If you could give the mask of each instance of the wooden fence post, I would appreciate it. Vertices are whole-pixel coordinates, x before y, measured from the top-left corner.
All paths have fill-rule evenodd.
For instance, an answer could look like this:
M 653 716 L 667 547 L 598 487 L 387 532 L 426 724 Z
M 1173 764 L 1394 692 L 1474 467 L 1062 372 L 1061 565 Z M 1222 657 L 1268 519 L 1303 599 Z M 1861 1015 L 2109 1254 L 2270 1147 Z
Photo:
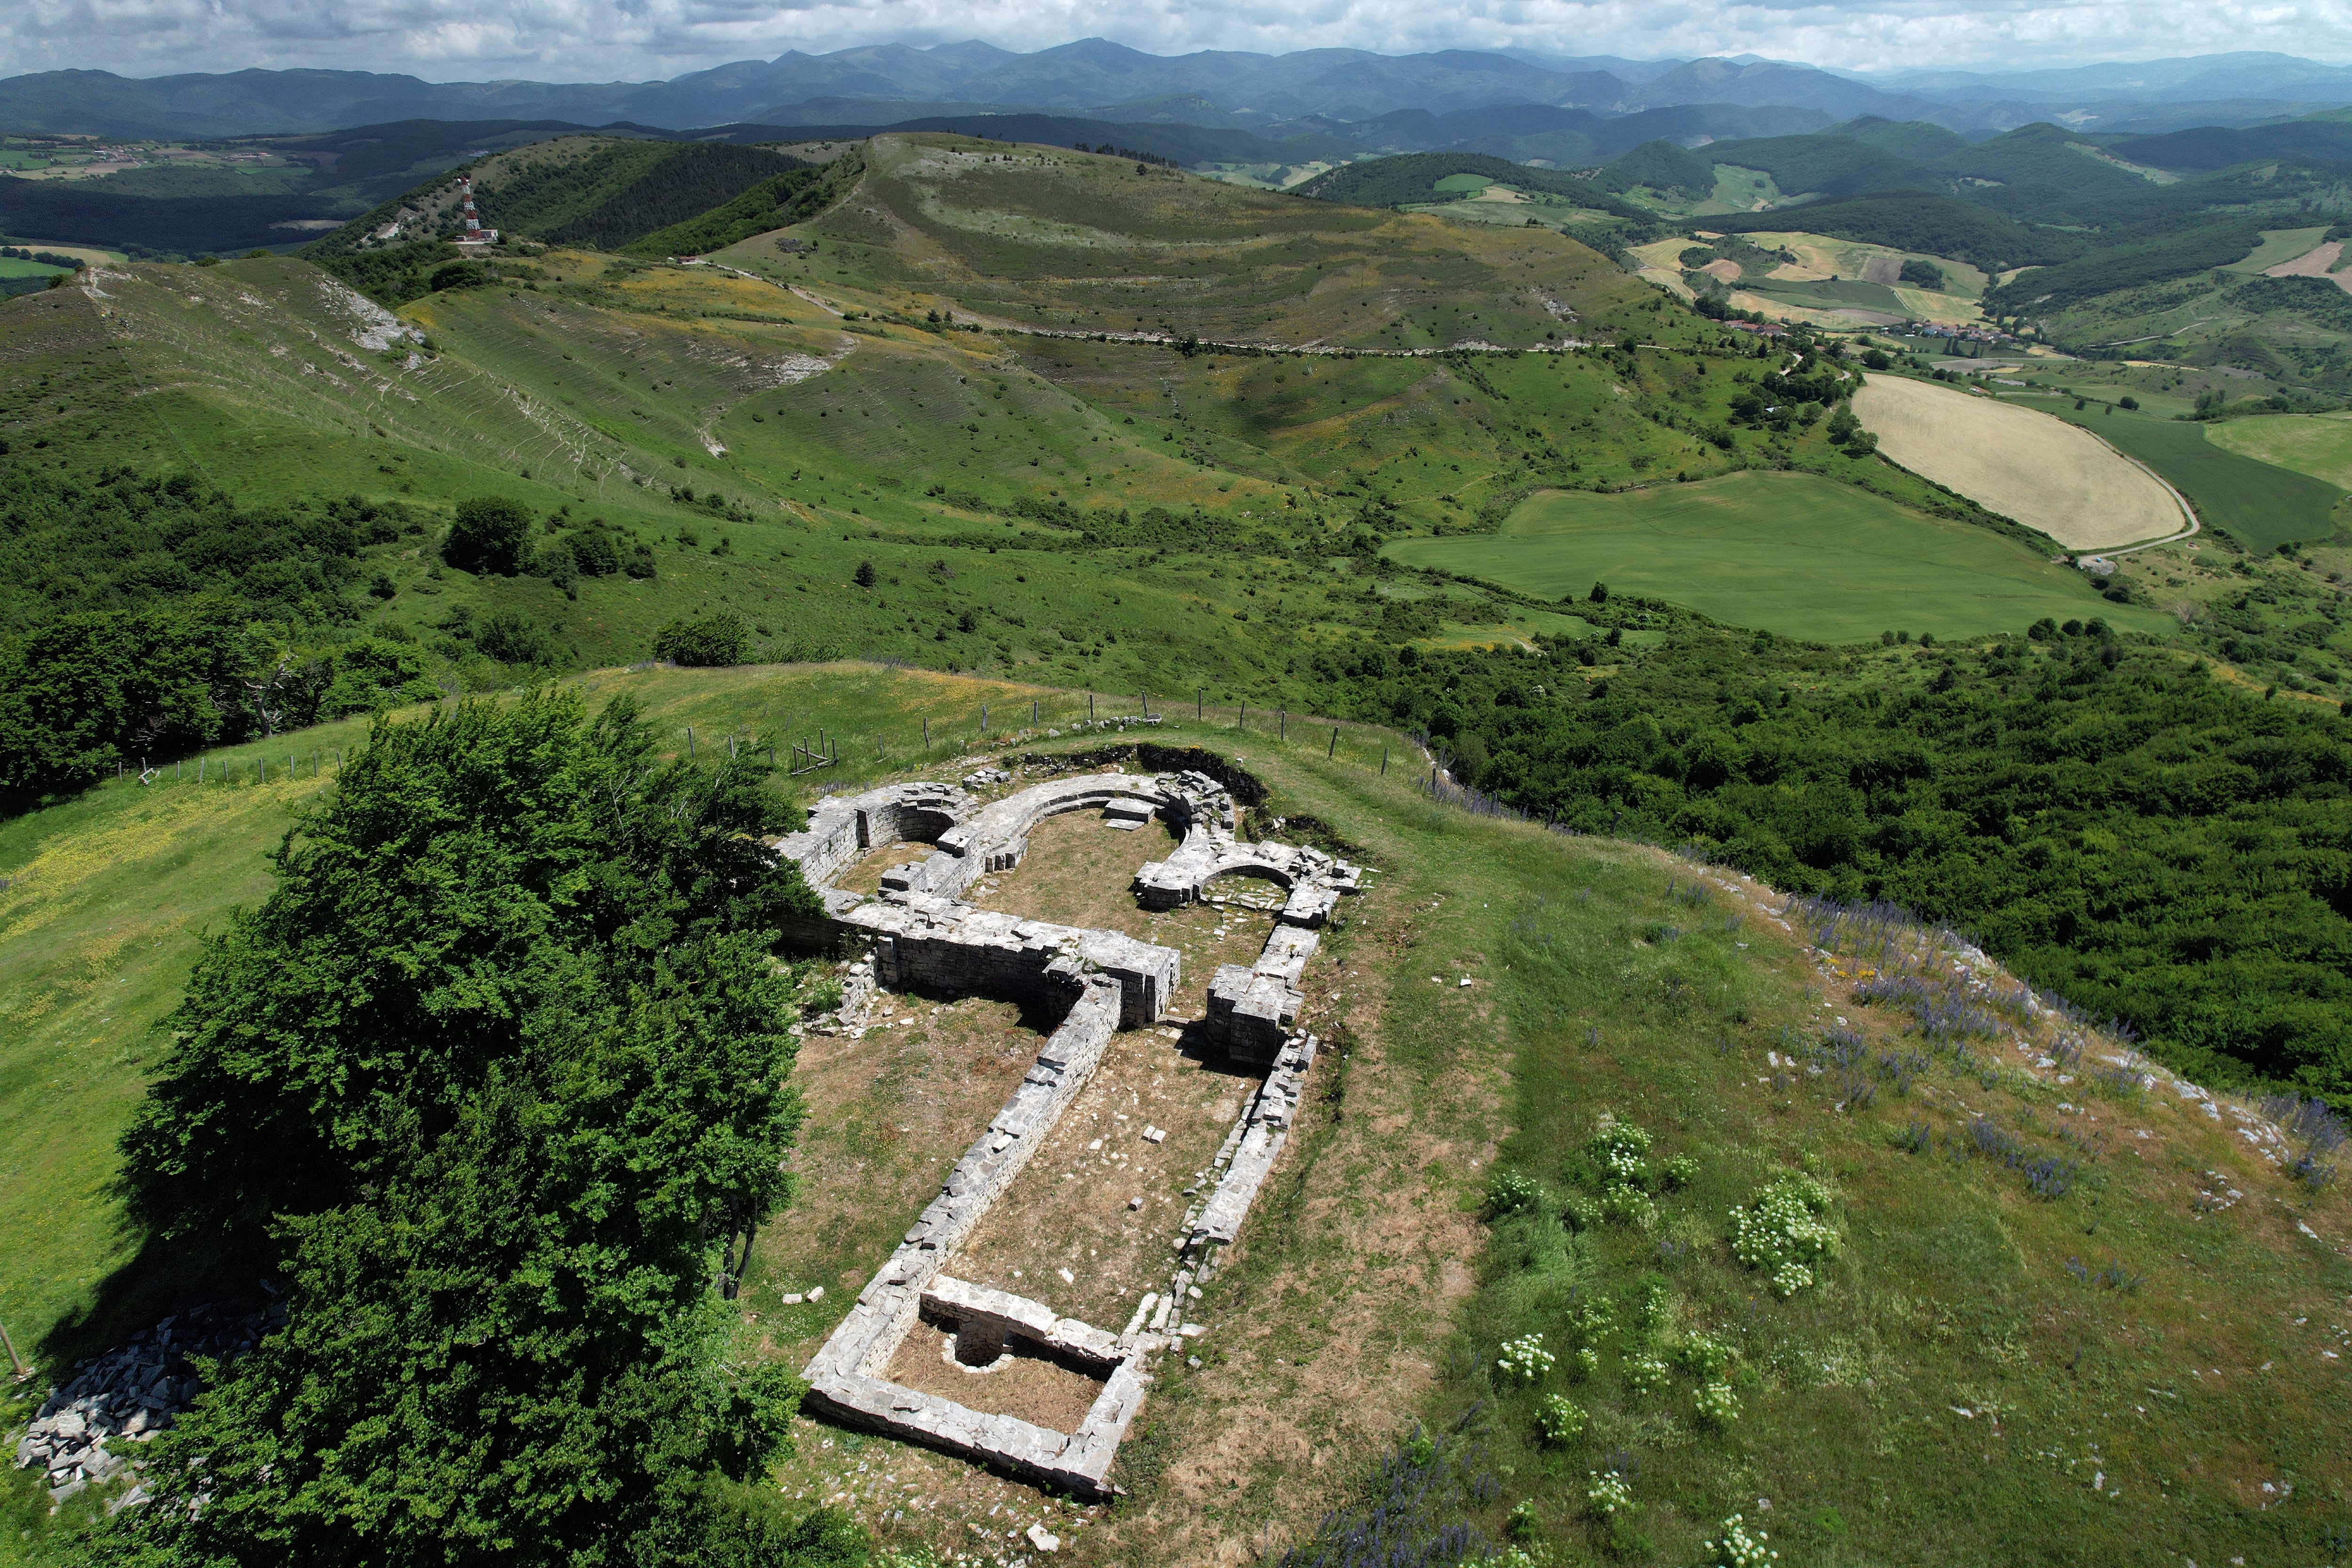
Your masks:
M 1330 759 L 1336 755 L 1336 743 L 1339 734 L 1339 727 L 1335 725 L 1332 731 L 1331 742 L 1327 751 L 1327 760 Z

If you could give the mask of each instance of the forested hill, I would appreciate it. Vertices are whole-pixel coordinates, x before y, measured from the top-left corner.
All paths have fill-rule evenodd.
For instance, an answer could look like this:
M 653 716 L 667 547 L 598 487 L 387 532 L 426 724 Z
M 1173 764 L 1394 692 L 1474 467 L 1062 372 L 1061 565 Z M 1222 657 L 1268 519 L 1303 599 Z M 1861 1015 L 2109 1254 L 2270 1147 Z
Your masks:
M 2203 664 L 2164 649 L 2120 644 L 2095 620 L 1984 646 L 1837 652 L 1687 629 L 1601 680 L 1587 674 L 1627 657 L 1604 642 L 1561 645 L 1546 657 L 1433 654 L 1326 671 L 1356 715 L 1427 727 L 1464 782 L 1581 830 L 1709 845 L 1708 852 L 1790 890 L 1895 902 L 1960 927 L 2036 984 L 2138 1028 L 2158 1058 L 2206 1080 L 2284 1079 L 2337 1098 L 2352 1093 L 2352 721 L 2332 705 L 2275 700 L 2214 679 Z

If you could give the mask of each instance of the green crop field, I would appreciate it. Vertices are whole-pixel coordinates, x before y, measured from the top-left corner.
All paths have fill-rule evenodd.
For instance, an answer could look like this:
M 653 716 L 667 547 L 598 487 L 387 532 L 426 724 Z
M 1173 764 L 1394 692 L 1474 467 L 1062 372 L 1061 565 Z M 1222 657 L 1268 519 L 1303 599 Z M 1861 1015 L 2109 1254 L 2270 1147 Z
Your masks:
M 2326 480 L 2245 455 L 2209 440 L 2203 425 L 2123 412 L 2077 411 L 2062 402 L 2045 405 L 2038 401 L 2032 405 L 2093 430 L 2127 454 L 2147 464 L 2188 497 L 2206 526 L 2219 529 L 2250 550 L 2265 553 L 2285 543 L 2326 538 L 2335 530 L 2334 510 L 2346 492 Z
M 1742 282 L 1738 287 L 1771 299 L 1821 310 L 1855 308 L 1904 314 L 1906 309 L 1893 289 L 1885 285 L 1854 279 L 1780 280 L 1767 279 Z
M 2309 251 L 2325 238 L 2328 231 L 2326 226 L 2310 227 L 2262 231 L 2260 244 L 2246 257 L 2225 267 L 2222 271 L 2258 275 L 2272 266 L 2294 259 Z
M 2320 416 L 2267 416 L 2220 421 L 2203 426 L 2208 441 L 2246 458 L 2299 473 L 2352 491 L 2352 418 L 2342 415 Z
M 1387 552 L 1402 563 L 1460 573 L 1541 597 L 1582 597 L 1596 580 L 1620 590 L 1685 605 L 1722 622 L 1827 642 L 1858 641 L 1892 629 L 1955 637 L 2023 626 L 2045 616 L 2063 619 L 2103 613 L 2119 624 L 2154 627 L 2157 617 L 2103 604 L 2080 575 L 1979 529 L 1928 518 L 1893 503 L 1811 476 L 1747 473 L 1691 485 L 1664 485 L 1617 496 L 1548 491 L 1523 503 L 1495 534 L 1398 542 Z

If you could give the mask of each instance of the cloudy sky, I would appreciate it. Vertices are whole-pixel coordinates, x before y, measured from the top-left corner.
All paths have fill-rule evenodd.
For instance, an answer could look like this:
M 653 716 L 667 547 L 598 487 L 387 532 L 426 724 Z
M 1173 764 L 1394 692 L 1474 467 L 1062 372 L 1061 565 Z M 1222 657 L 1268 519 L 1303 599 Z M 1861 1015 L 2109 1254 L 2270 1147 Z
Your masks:
M 1433 6 L 1423 0 L 1161 0 L 1140 5 L 1119 0 L 21 0 L 0 8 L 0 75 L 65 67 L 101 68 L 130 75 L 299 66 L 412 72 L 431 79 L 649 80 L 732 60 L 888 41 L 927 44 L 976 37 L 1021 51 L 1097 35 L 1159 54 L 1215 47 L 1267 51 L 1339 46 L 1398 54 L 1433 48 L 1510 47 L 1644 58 L 1750 54 L 1865 71 L 1947 66 L 2021 68 L 2241 50 L 2275 50 L 2333 62 L 2352 62 L 2352 5 L 2341 0 L 1495 0 Z

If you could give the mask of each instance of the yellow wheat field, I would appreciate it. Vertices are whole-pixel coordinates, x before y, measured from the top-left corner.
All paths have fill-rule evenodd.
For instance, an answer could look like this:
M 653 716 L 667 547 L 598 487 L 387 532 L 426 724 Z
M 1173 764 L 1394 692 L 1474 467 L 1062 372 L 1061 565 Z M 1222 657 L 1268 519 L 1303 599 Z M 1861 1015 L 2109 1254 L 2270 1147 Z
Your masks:
M 1991 510 L 2042 531 L 2069 550 L 2113 548 L 2177 533 L 2189 524 L 2182 508 L 2164 484 L 2085 430 L 2036 411 L 1923 382 L 1882 375 L 1871 378 L 1853 398 L 1854 416 L 1879 438 L 1879 449 L 1892 460 Z

